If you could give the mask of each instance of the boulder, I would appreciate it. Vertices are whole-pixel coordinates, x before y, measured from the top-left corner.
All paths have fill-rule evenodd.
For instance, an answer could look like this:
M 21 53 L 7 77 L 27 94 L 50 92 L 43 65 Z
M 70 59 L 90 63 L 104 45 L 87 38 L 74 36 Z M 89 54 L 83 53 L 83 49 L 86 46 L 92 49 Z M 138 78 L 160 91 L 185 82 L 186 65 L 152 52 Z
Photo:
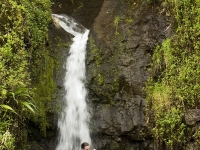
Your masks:
M 188 110 L 187 110 L 184 116 L 184 119 L 187 125 L 191 126 L 195 126 L 196 124 L 196 122 L 200 121 L 200 109 L 190 109 Z

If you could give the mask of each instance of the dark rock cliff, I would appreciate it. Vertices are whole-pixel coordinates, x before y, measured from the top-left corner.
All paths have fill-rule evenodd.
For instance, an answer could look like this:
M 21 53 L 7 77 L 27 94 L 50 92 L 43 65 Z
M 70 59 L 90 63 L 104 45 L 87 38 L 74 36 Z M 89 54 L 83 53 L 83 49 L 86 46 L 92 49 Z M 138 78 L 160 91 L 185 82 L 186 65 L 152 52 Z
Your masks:
M 145 124 L 145 94 L 142 90 L 148 77 L 147 67 L 148 68 L 151 56 L 156 45 L 159 44 L 172 33 L 171 29 L 172 25 L 171 17 L 167 15 L 167 10 L 164 10 L 158 2 L 151 6 L 147 5 L 145 0 L 130 1 L 110 0 L 105 0 L 100 12 L 92 26 L 87 54 L 87 77 L 88 81 L 87 86 L 89 90 L 89 99 L 92 103 L 93 113 L 91 121 L 91 127 L 93 127 L 93 142 L 98 149 L 109 150 L 130 150 L 131 148 L 136 149 L 153 149 L 153 145 L 151 141 L 151 136 L 148 132 L 147 127 Z

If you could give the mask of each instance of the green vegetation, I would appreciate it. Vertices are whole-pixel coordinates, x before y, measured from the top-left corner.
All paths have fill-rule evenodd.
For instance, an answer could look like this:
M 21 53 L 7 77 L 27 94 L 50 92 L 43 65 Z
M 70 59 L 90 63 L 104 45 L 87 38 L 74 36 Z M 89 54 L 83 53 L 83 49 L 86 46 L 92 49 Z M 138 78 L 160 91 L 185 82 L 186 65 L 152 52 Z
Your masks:
M 114 24 L 116 28 L 115 35 L 116 35 L 120 34 L 118 32 L 118 25 L 120 21 L 120 17 L 118 16 L 116 16 L 114 20 Z
M 1 144 L 0 149 L 7 150 L 13 150 L 16 146 L 20 147 L 26 137 L 27 133 L 23 130 L 26 126 L 25 122 L 28 120 L 32 120 L 40 127 L 45 137 L 45 130 L 48 124 L 46 120 L 46 113 L 49 109 L 46 105 L 48 100 L 50 101 L 54 89 L 53 74 L 53 69 L 55 68 L 56 62 L 52 56 L 53 50 L 45 48 L 48 38 L 47 31 L 48 31 L 47 27 L 51 20 L 51 9 L 50 11 L 51 4 L 50 0 L 34 0 L 30 1 L 24 0 L 4 0 L 0 2 L 1 13 L 0 11 L 0 108 L 0 142 Z
M 89 84 L 93 86 L 99 86 L 92 89 L 97 93 L 98 93 L 101 98 L 102 96 L 103 101 L 101 102 L 108 104 L 114 104 L 113 99 L 114 96 L 119 87 L 118 74 L 118 68 L 116 68 L 116 63 L 115 65 L 116 60 L 116 57 L 119 56 L 119 51 L 116 51 L 108 55 L 104 55 L 104 52 L 99 48 L 95 44 L 95 42 L 91 35 L 91 37 L 89 39 L 89 49 L 91 50 L 90 57 L 92 60 L 89 61 L 94 61 L 92 68 L 93 68 L 93 75 L 92 73 L 93 78 L 91 80 Z M 112 80 L 112 85 L 111 83 Z
M 39 127 L 43 136 L 46 137 L 46 129 L 49 125 L 47 119 L 47 113 L 53 110 L 49 104 L 52 98 L 54 91 L 53 71 L 57 66 L 57 62 L 55 56 L 55 50 L 47 47 L 48 40 L 47 29 L 48 25 L 51 21 L 51 4 L 50 0 L 1 0 L 0 3 L 0 97 L 0 149 L 4 150 L 25 149 L 25 144 L 27 135 L 26 124 L 29 120 Z M 199 108 L 200 104 L 200 78 L 198 77 L 200 73 L 200 12 L 200 0 L 182 0 L 176 1 L 170 0 L 166 0 L 160 5 L 165 8 L 169 9 L 176 20 L 176 32 L 174 36 L 164 41 L 161 45 L 157 46 L 152 58 L 151 68 L 149 69 L 150 76 L 145 89 L 147 93 L 147 115 L 152 122 L 151 129 L 157 144 L 165 143 L 168 149 L 184 149 L 187 143 L 192 138 L 199 145 L 200 133 L 199 129 L 195 133 L 191 132 L 191 128 L 185 125 L 183 121 L 183 116 L 186 110 L 192 108 Z M 116 16 L 113 22 L 116 28 L 115 35 L 111 41 L 115 43 L 114 50 L 108 50 L 108 52 L 103 52 L 94 44 L 94 40 L 90 38 L 91 57 L 95 62 L 93 67 L 94 69 L 91 82 L 98 86 L 95 90 L 105 99 L 105 103 L 112 104 L 114 95 L 119 88 L 118 70 L 117 65 L 121 53 L 124 46 L 122 42 L 118 28 L 121 16 Z M 126 1 L 120 0 L 127 3 L 131 10 L 136 6 L 136 0 L 130 0 Z M 71 2 L 80 4 L 77 10 L 83 9 L 83 3 L 78 1 L 70 0 Z M 127 23 L 132 23 L 134 18 L 128 18 L 124 20 Z M 147 0 L 148 4 L 153 4 L 154 0 Z
M 150 72 L 150 77 L 147 83 L 146 91 L 147 93 L 147 109 L 148 117 L 153 120 L 152 131 L 157 143 L 160 144 L 164 142 L 167 145 L 168 149 L 185 149 L 186 144 L 190 140 L 192 136 L 195 136 L 195 139 L 199 139 L 199 131 L 193 135 L 192 134 L 190 127 L 186 126 L 183 121 L 183 116 L 186 110 L 192 108 L 199 108 L 200 90 L 200 80 L 199 76 L 200 72 L 200 67 L 199 63 L 200 57 L 200 43 L 199 39 L 200 35 L 200 0 L 194 0 L 174 1 L 168 0 L 171 12 L 175 15 L 177 27 L 175 35 L 169 39 L 165 40 L 162 45 L 157 47 L 153 55 Z
M 126 3 L 130 8 L 130 9 L 134 8 L 134 5 L 139 1 L 135 0 L 119 0 L 123 3 Z

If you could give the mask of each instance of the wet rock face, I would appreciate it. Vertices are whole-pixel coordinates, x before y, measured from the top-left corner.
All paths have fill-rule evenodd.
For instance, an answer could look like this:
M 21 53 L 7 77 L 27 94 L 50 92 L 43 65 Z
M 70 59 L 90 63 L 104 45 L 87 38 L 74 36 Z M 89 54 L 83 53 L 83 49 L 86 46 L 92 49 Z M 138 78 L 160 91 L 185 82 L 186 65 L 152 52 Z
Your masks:
M 53 13 L 58 14 L 64 14 L 68 15 L 72 17 L 82 24 L 84 26 L 89 29 L 92 25 L 99 12 L 101 7 L 104 0 L 53 0 L 52 11 Z
M 153 51 L 156 45 L 160 43 L 168 36 L 172 33 L 171 28 L 171 18 L 166 16 L 166 12 L 157 5 L 149 7 L 144 0 L 137 0 L 133 2 L 129 1 L 111 0 L 105 0 L 99 14 L 95 21 L 91 30 L 87 56 L 87 75 L 89 94 L 89 99 L 93 108 L 93 113 L 91 121 L 91 125 L 93 128 L 93 142 L 98 149 L 113 150 L 129 149 L 134 147 L 138 149 L 152 149 L 152 143 L 147 139 L 151 138 L 145 125 L 145 95 L 143 88 L 148 77 L 148 73 L 147 71 Z
M 52 107 L 53 106 L 58 106 L 59 103 L 61 103 L 61 96 L 62 98 L 65 92 L 63 82 L 64 84 L 64 77 L 66 70 L 64 66 L 66 59 L 68 55 L 68 44 L 71 43 L 71 38 L 74 37 L 70 34 L 68 34 L 61 28 L 56 27 L 54 24 L 50 24 L 49 27 L 49 33 L 48 31 L 49 39 L 50 44 L 49 42 L 50 47 L 48 48 L 52 48 L 57 50 L 57 53 L 51 55 L 55 57 L 55 58 L 59 58 L 60 66 L 59 72 L 55 67 L 54 77 L 56 84 L 56 94 L 53 101 L 52 102 L 47 104 L 48 105 Z M 35 124 L 32 122 L 28 123 L 29 130 L 28 133 L 28 141 L 26 150 L 55 150 L 57 143 L 57 136 L 58 138 L 57 131 L 57 125 L 58 115 L 54 113 L 49 112 L 47 115 L 47 121 L 49 125 L 46 130 L 46 135 L 45 139 L 40 133 L 41 132 L 39 126 Z M 57 109 L 56 107 L 53 108 Z

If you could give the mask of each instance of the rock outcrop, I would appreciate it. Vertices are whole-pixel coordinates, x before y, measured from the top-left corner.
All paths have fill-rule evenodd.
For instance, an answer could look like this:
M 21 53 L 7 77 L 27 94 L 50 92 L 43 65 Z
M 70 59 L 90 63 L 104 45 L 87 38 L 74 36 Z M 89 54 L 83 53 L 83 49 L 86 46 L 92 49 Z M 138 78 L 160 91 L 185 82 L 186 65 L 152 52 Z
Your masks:
M 193 126 L 197 125 L 195 124 L 200 121 L 200 109 L 191 109 L 187 110 L 187 111 L 184 116 L 184 118 L 186 125 Z
M 105 0 L 53 0 L 53 2 L 52 9 L 53 13 L 58 14 L 64 14 L 68 15 L 72 17 L 82 24 L 85 27 L 89 29 L 92 25 L 100 10 L 103 2 Z
M 163 10 L 160 6 L 160 4 L 156 4 L 151 7 L 147 5 L 145 0 L 130 1 L 110 0 L 106 0 L 103 4 L 102 8 L 93 25 L 91 31 L 87 55 L 87 77 L 88 81 L 87 86 L 89 90 L 89 99 L 93 108 L 92 113 L 91 125 L 93 128 L 93 140 L 97 149 L 112 150 L 128 150 L 132 148 L 139 149 L 153 149 L 153 146 L 151 142 L 151 136 L 148 132 L 145 117 L 145 93 L 143 92 L 143 88 L 148 77 L 148 73 L 147 71 L 153 51 L 156 45 L 159 44 L 172 33 L 171 17 L 167 15 L 167 10 Z

